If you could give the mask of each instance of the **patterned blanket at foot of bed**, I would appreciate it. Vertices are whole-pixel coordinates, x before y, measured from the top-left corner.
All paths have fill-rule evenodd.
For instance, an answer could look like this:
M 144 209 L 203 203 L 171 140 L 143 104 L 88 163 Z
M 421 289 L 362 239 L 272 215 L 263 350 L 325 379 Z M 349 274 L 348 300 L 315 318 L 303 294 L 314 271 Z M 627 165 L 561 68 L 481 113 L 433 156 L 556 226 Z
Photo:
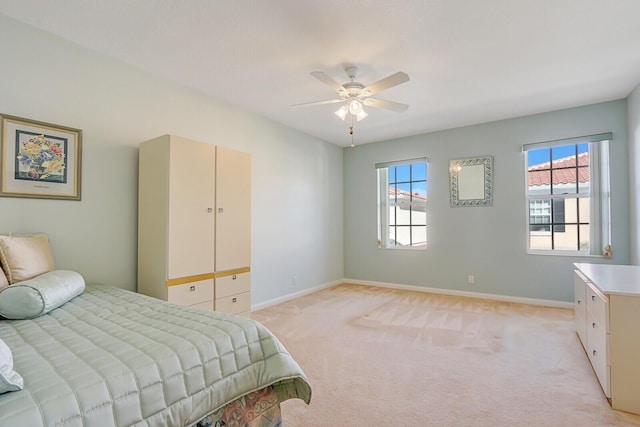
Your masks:
M 282 423 L 280 405 L 276 394 L 271 386 L 259 390 L 245 395 L 218 410 L 199 422 L 196 427 L 281 427 Z

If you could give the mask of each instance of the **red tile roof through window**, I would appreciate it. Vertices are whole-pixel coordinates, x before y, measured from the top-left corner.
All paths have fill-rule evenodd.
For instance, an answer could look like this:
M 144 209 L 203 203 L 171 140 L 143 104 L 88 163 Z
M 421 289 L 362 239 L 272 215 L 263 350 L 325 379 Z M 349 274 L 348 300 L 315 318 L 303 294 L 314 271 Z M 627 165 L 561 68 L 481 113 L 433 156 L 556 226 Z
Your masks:
M 407 196 L 407 197 L 411 196 L 411 193 L 405 190 L 396 189 L 396 188 L 390 186 L 389 189 L 389 195 L 398 195 Z M 424 196 L 419 195 L 419 193 L 414 193 L 412 197 L 415 199 L 419 199 L 426 200 L 426 197 Z
M 551 185 L 551 175 L 550 170 L 553 166 L 553 184 L 564 184 L 576 182 L 576 155 L 558 159 L 552 161 L 533 165 L 528 168 L 528 180 L 529 186 Z M 578 154 L 578 166 L 586 166 L 578 168 L 578 180 L 582 183 L 589 182 L 589 153 L 586 152 Z

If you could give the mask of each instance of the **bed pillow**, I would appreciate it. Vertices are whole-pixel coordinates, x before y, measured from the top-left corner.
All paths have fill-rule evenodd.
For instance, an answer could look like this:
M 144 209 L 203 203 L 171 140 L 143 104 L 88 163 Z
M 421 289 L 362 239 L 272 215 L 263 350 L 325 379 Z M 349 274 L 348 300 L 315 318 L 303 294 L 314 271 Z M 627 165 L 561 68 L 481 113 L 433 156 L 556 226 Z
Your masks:
M 48 236 L 45 234 L 36 234 L 34 235 L 14 236 L 0 235 L 0 262 L 8 280 L 9 284 L 12 284 L 27 280 L 55 269 L 54 261 L 50 249 Z
M 82 276 L 77 272 L 65 270 L 55 270 L 32 279 L 8 286 L 0 290 L 0 316 L 10 319 L 26 319 L 38 317 L 62 305 L 83 292 L 85 288 L 85 282 Z
M 5 274 L 0 265 L 0 289 L 4 288 L 5 287 L 9 284 Z
M 24 384 L 23 379 L 18 373 L 13 370 L 13 360 L 11 350 L 4 341 L 0 338 L 0 394 L 12 391 L 17 391 L 22 389 Z

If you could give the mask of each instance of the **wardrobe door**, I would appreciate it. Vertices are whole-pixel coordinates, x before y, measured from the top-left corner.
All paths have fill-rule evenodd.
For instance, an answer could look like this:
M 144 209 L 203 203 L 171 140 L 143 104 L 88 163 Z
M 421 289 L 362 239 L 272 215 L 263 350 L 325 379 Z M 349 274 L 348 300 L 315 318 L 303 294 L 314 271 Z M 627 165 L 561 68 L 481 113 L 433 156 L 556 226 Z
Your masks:
M 215 270 L 222 271 L 250 266 L 251 259 L 251 158 L 249 154 L 217 146 L 216 161 L 216 189 Z
M 212 273 L 214 266 L 214 226 L 215 218 L 214 209 L 215 173 L 215 146 L 182 138 L 172 136 L 170 152 L 169 194 L 168 262 L 167 275 L 169 279 Z

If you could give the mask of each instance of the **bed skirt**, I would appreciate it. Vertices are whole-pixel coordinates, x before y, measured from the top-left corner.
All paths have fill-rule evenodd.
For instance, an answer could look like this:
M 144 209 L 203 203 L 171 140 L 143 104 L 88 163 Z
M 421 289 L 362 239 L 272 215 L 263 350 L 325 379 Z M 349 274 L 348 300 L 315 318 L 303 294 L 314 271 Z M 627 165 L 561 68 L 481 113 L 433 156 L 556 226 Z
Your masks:
M 196 427 L 282 427 L 282 422 L 280 404 L 277 395 L 271 386 L 269 386 L 241 397 L 214 412 L 197 423 Z

